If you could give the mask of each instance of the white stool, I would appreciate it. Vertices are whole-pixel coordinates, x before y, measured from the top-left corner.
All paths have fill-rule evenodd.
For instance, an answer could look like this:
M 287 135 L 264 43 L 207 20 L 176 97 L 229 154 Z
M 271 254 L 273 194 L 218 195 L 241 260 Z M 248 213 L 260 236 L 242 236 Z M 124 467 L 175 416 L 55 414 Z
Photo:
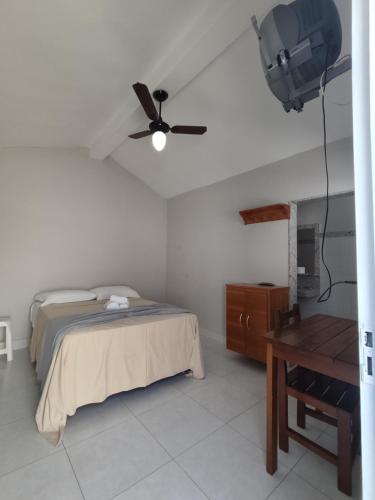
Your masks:
M 5 328 L 5 342 L 0 342 L 0 355 L 6 354 L 7 356 L 7 361 L 12 361 L 13 359 L 12 339 L 11 328 L 11 321 L 9 317 L 0 317 L 0 329 L 1 327 Z

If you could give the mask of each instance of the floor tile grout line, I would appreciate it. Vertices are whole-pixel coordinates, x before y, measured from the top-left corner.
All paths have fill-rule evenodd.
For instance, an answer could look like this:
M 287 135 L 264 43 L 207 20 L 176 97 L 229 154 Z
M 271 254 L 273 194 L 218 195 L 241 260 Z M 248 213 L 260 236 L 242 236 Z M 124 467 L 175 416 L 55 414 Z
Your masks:
M 134 413 L 129 409 L 133 416 L 144 429 L 153 439 L 163 449 L 168 455 L 172 460 L 173 458 L 173 457 L 157 438 L 154 435 Z
M 264 402 L 266 398 L 262 398 L 253 404 L 247 409 L 243 411 L 239 414 L 231 418 L 227 423 L 229 425 L 235 419 L 241 416 L 248 411 L 255 408 L 255 406 L 256 406 L 262 402 Z
M 264 401 L 264 398 L 256 403 L 250 408 L 247 409 L 242 412 L 237 416 L 234 417 L 226 423 L 230 428 L 239 434 L 244 438 L 248 440 L 250 443 L 254 445 L 264 453 L 267 451 L 263 448 L 257 443 L 237 429 L 231 425 L 231 422 L 253 408 L 262 401 Z M 307 452 L 307 449 L 304 453 L 290 469 L 291 471 L 295 466 L 303 457 Z M 325 430 L 321 430 L 316 439 L 318 439 L 324 434 Z M 289 467 L 287 465 L 282 463 L 285 467 Z M 318 430 L 320 429 L 318 429 L 313 427 L 313 429 Z
M 207 408 L 203 406 L 200 402 L 196 401 L 193 397 L 188 394 L 185 394 L 186 397 L 195 403 L 201 408 L 207 412 L 212 416 L 213 416 L 223 423 L 225 425 L 226 422 L 224 421 Z
M 185 395 L 204 410 L 209 413 L 223 424 L 214 429 L 194 443 L 189 446 L 174 456 L 175 455 L 171 455 L 154 435 L 143 423 L 138 417 L 144 414 L 145 412 L 139 415 L 133 414 L 135 418 L 139 421 L 152 436 L 165 450 L 171 457 L 174 460 L 179 457 L 183 454 L 209 437 L 217 431 L 225 427 L 229 423 L 222 420 L 213 413 L 196 401 L 191 397 L 187 393 Z M 248 438 L 244 436 L 235 429 L 231 428 L 231 429 L 242 437 L 244 437 L 252 444 L 256 445 L 251 442 Z M 264 450 L 261 450 L 257 445 L 257 448 L 264 452 Z M 249 408 L 243 411 L 247 412 Z M 147 410 L 152 411 L 153 409 Z
M 110 500 L 114 500 L 120 495 L 153 474 L 164 466 L 172 462 L 173 462 L 173 457 L 168 451 L 151 432 L 143 423 L 133 411 L 128 407 L 127 407 L 130 412 L 135 419 L 144 429 L 147 433 L 167 454 L 170 459 L 152 471 L 133 483 L 123 490 L 115 494 Z
M 266 500 L 268 500 L 272 495 L 284 482 L 287 478 L 291 472 L 291 471 L 293 469 L 289 470 L 282 480 L 281 480 L 277 486 L 276 485 L 265 499 Z
M 307 484 L 315 490 L 316 492 L 321 493 L 328 499 L 326 500 L 332 500 L 332 499 L 318 489 L 294 471 L 294 469 L 301 460 L 303 459 L 307 452 L 307 449 L 303 454 L 291 468 L 290 468 L 285 476 L 280 482 L 271 492 L 266 498 L 265 500 L 268 500 L 272 495 L 284 482 L 291 473 L 295 474 Z M 317 439 L 319 439 L 324 432 L 324 430 L 318 435 Z
M 265 455 L 265 451 L 245 436 L 243 435 L 235 429 L 228 425 L 228 423 L 224 423 L 224 425 L 213 431 L 209 434 L 200 440 L 199 443 L 207 439 L 218 430 L 222 429 L 227 426 L 233 431 L 254 446 Z M 175 456 L 174 460 L 182 469 L 189 477 L 191 480 L 195 482 L 188 473 L 179 462 L 175 461 L 182 455 L 196 445 L 192 445 L 192 446 Z M 276 490 L 289 474 L 292 470 L 292 468 L 288 470 L 288 471 L 283 478 L 272 491 L 264 500 L 267 500 L 270 495 Z M 288 468 L 282 464 L 286 469 Z M 200 486 L 196 483 L 198 487 Z
M 180 390 L 178 391 L 182 393 L 178 396 L 174 396 L 170 399 L 150 409 L 136 415 L 131 408 L 127 406 L 125 402 L 120 400 L 122 404 L 124 404 L 132 414 L 143 426 L 168 454 L 173 459 L 178 457 L 200 443 L 207 438 L 220 429 L 228 425 L 230 421 L 244 413 L 258 404 L 262 401 L 264 401 L 265 397 L 261 398 L 252 404 L 242 412 L 240 414 L 233 417 L 227 422 L 224 421 L 196 400 L 188 393 L 183 392 Z M 204 436 L 195 443 L 185 449 L 179 453 L 174 457 L 171 455 L 154 435 L 142 422 L 139 417 L 148 412 L 160 407 L 174 399 L 181 396 L 185 396 L 187 397 L 199 406 L 217 419 L 222 422 L 222 425 L 213 430 Z M 264 450 L 263 450 L 245 436 L 244 436 L 231 426 L 230 427 L 231 429 L 241 436 L 246 438 L 247 441 L 254 445 L 264 453 Z M 208 382 L 203 386 L 206 387 L 214 382 Z M 218 377 L 225 379 L 226 375 Z M 251 394 L 255 397 L 257 395 Z M 226 382 L 232 385 L 230 382 Z M 175 389 L 178 390 L 177 386 Z
M 239 388 L 233 383 L 229 381 L 226 379 L 227 375 L 226 375 L 219 376 L 222 379 L 228 384 L 238 390 Z M 250 391 L 246 389 L 240 389 L 242 391 L 247 393 L 254 397 L 259 398 L 259 394 L 255 394 L 255 393 Z M 215 384 L 215 381 L 211 382 L 208 382 L 205 384 L 201 386 L 201 388 L 210 386 L 211 385 Z M 266 397 L 266 395 L 265 395 L 260 399 L 265 399 Z M 193 389 L 191 390 L 196 390 L 194 389 Z M 185 393 L 188 394 L 188 392 Z M 214 375 L 217 376 L 219 375 Z
M 112 497 L 108 500 L 114 500 L 127 491 L 134 487 L 138 484 L 145 480 L 157 472 L 161 469 L 169 464 L 173 463 L 173 459 L 172 459 L 167 462 L 162 464 L 155 469 L 138 479 L 133 483 L 124 489 L 119 492 L 118 492 Z
M 210 499 L 202 489 L 199 485 L 199 484 L 195 482 L 193 478 L 191 478 L 189 474 L 181 466 L 173 457 L 172 459 L 167 462 L 162 464 L 158 467 L 143 477 L 140 478 L 136 481 L 123 490 L 122 490 L 114 495 L 114 496 L 110 498 L 110 500 L 114 500 L 127 491 L 131 489 L 136 486 L 136 485 L 141 483 L 149 477 L 156 473 L 164 467 L 168 465 L 173 463 L 192 481 L 199 489 L 205 497 L 209 500 L 211 500 Z
M 317 493 L 321 494 L 328 500 L 334 500 L 330 497 L 329 497 L 318 489 L 312 485 L 302 477 L 295 472 L 294 473 L 293 468 L 291 468 L 280 482 L 271 492 L 266 498 L 265 500 L 268 500 L 272 495 L 286 480 L 292 473 L 298 476 L 299 479 L 303 480 L 303 482 L 314 489 Z M 303 457 L 301 457 L 298 461 L 302 458 Z
M 185 397 L 191 401 L 199 406 L 201 410 L 202 410 L 206 412 L 211 415 L 210 416 L 214 417 L 218 420 L 219 420 L 224 426 L 226 422 L 225 422 L 220 418 L 202 405 L 197 401 L 187 394 L 182 394 L 178 396 L 177 396 L 171 400 L 169 400 L 158 406 L 150 409 L 136 416 L 137 418 L 143 416 L 147 413 L 154 411 L 156 409 L 160 408 L 166 404 L 170 403 L 173 399 L 182 398 L 180 397 Z
M 227 425 L 234 431 L 240 435 L 244 438 L 250 443 L 256 447 L 265 454 L 266 454 L 266 450 L 260 446 L 260 445 L 244 434 L 235 428 L 229 423 L 231 422 L 228 422 L 224 425 Z M 307 454 L 308 450 L 306 449 L 303 454 L 299 457 L 294 465 L 290 467 L 287 464 L 280 461 L 281 465 L 287 469 L 289 469 L 287 475 L 291 472 L 304 456 Z M 325 431 L 323 430 L 317 437 L 316 439 L 319 439 Z M 247 410 L 244 412 L 240 414 L 246 413 Z M 319 430 L 317 429 L 315 428 L 315 430 Z
M 187 395 L 192 401 L 198 404 L 201 408 L 205 410 L 220 421 L 222 422 L 222 425 L 214 429 L 194 443 L 183 450 L 179 453 L 174 456 L 170 454 L 160 442 L 154 435 L 143 423 L 138 417 L 137 415 L 133 414 L 135 418 L 139 421 L 157 442 L 159 443 L 172 459 L 174 461 L 178 464 L 179 463 L 175 460 L 185 453 L 194 447 L 207 439 L 216 432 L 222 429 L 226 426 L 229 426 L 234 432 L 243 437 L 251 444 L 257 447 L 264 454 L 264 450 L 259 447 L 248 438 L 232 427 L 228 425 L 229 423 L 223 421 L 218 417 L 192 398 Z M 249 410 L 250 408 L 247 409 L 240 413 L 242 414 Z M 253 405 L 254 407 L 259 401 Z
M 246 436 L 239 431 L 233 427 L 228 423 L 225 425 L 228 425 L 232 431 L 233 431 L 239 435 L 247 441 L 252 445 L 256 447 L 257 449 L 261 451 L 264 456 L 265 459 L 266 457 L 266 450 L 265 450 L 257 443 L 256 443 L 253 441 L 247 436 Z M 289 469 L 287 474 L 293 469 L 291 468 L 290 468 L 286 465 L 282 463 L 280 464 L 287 469 Z M 266 466 L 266 460 L 264 460 L 264 466 Z
M 0 479 L 15 472 L 22 470 L 22 469 L 41 461 L 54 455 L 64 450 L 61 450 L 57 449 L 52 452 L 42 457 L 36 459 L 29 462 L 4 473 L 0 473 Z
M 65 438 L 61 437 L 61 442 L 66 450 L 67 450 L 86 441 L 104 433 L 105 432 L 113 429 L 125 423 L 126 421 L 130 416 L 126 416 L 121 422 L 118 422 L 95 433 L 80 440 L 69 445 L 64 443 L 63 439 Z
M 23 417 L 16 418 L 16 419 L 9 422 L 4 423 L 0 423 L 0 430 L 7 425 L 11 425 L 16 423 L 30 418 L 29 416 L 21 416 Z
M 222 429 L 227 425 L 225 423 L 221 423 L 223 424 L 214 429 L 200 439 L 196 442 L 194 444 L 190 445 L 186 448 L 177 454 L 173 457 L 175 459 L 181 457 L 181 455 L 182 455 L 190 450 L 194 447 L 201 443 L 207 439 L 216 432 Z
M 297 472 L 294 471 L 294 470 L 299 462 L 304 458 L 308 451 L 307 448 L 305 452 L 301 457 L 300 457 L 294 465 L 291 470 L 292 470 L 300 477 Z M 323 435 L 324 431 L 324 430 L 320 432 L 317 437 L 316 440 L 319 440 L 322 435 Z
M 166 452 L 171 458 L 173 460 L 190 449 L 198 444 L 212 434 L 218 430 L 224 427 L 226 424 L 219 419 L 218 420 L 222 422 L 222 425 L 214 429 L 206 435 L 204 436 L 196 442 L 179 453 L 175 456 L 171 455 L 169 452 L 163 445 L 145 425 L 138 417 L 137 415 L 133 414 L 133 415 L 145 429 L 153 438 Z
M 6 427 L 4 426 L 9 426 L 24 420 L 29 420 L 30 418 L 30 416 L 25 416 L 18 418 L 15 420 L 14 421 L 3 424 L 0 424 L 0 429 Z
M 123 490 L 116 493 L 110 500 L 113 500 L 120 495 L 138 483 L 145 479 L 164 466 L 173 461 L 173 457 L 170 454 L 164 447 L 155 437 L 144 425 L 138 418 L 131 410 L 131 409 L 127 407 L 133 418 L 138 421 L 150 436 L 167 454 L 170 459 L 166 462 L 162 464 L 152 471 L 144 476 L 143 476 Z M 123 424 L 127 420 L 123 420 L 120 424 L 117 424 L 83 440 L 76 444 L 82 443 L 82 442 L 99 435 L 103 433 L 107 430 L 112 429 Z M 70 447 L 66 448 L 64 444 L 63 445 L 65 450 L 67 454 L 70 462 L 69 450 L 67 449 L 71 448 L 76 445 L 71 445 Z M 72 468 L 74 469 L 73 465 L 71 464 Z M 76 478 L 78 482 L 80 481 Z M 123 402 L 120 403 L 124 404 Z
M 122 401 L 120 402 L 124 405 L 137 417 L 162 406 L 167 403 L 178 397 L 185 396 L 192 400 L 202 408 L 223 422 L 226 423 L 216 415 L 198 401 L 195 400 L 189 393 L 190 392 L 185 392 L 175 386 L 174 388 L 181 393 L 175 396 L 173 396 L 169 399 L 158 404 L 153 407 L 143 411 L 138 414 L 135 414 L 126 403 L 127 402 Z M 215 382 L 208 382 L 201 387 L 207 387 Z M 255 405 L 265 398 L 260 398 L 262 399 L 257 400 L 254 404 Z M 245 410 L 246 411 L 252 407 L 252 405 Z M 220 378 L 225 378 L 225 376 L 220 376 Z M 257 396 L 256 395 L 252 393 L 253 396 Z M 126 394 L 126 391 L 123 392 Z
M 184 393 L 176 388 L 172 387 L 179 392 L 179 394 L 172 396 L 168 399 L 162 402 L 157 404 L 151 408 L 148 409 L 143 411 L 138 414 L 135 414 L 133 410 L 123 401 L 120 398 L 120 402 L 136 417 L 159 407 L 172 400 L 178 397 L 180 397 L 185 394 Z M 142 388 L 140 387 L 135 389 L 144 389 L 151 386 L 152 384 L 150 385 Z M 124 391 L 120 393 L 117 394 L 122 394 L 127 395 L 125 394 L 129 391 Z M 154 382 L 157 383 L 158 381 Z
M 293 470 L 296 464 L 302 459 L 304 455 L 298 459 L 295 465 L 291 468 L 280 482 L 271 492 L 266 498 L 265 500 L 268 500 L 272 495 L 286 480 L 292 473 L 295 474 L 309 486 L 313 488 L 316 492 L 321 494 L 322 492 L 305 480 Z M 323 494 L 327 499 L 328 500 L 332 500 L 331 498 L 324 494 Z
M 205 492 L 202 488 L 191 476 L 175 459 L 173 461 L 182 472 L 195 484 L 205 497 L 209 500 L 211 500 L 210 498 Z
M 320 494 L 326 497 L 327 499 L 332 500 L 334 499 L 330 496 L 329 496 L 324 492 L 318 488 L 307 479 L 293 469 L 294 475 L 295 473 L 298 477 L 298 478 L 302 480 L 306 483 L 316 491 Z
M 331 500 L 332 500 L 330 496 L 329 496 L 324 492 L 313 484 L 306 478 L 296 471 L 294 469 L 297 465 L 297 464 L 300 460 L 295 464 L 295 465 L 293 468 L 294 472 L 298 477 L 302 479 L 313 488 L 324 495 Z M 317 438 L 318 441 L 325 433 L 325 430 L 323 430 L 319 435 Z M 312 453 L 313 455 L 313 452 L 309 452 Z
M 71 461 L 71 459 L 65 446 L 63 442 L 62 444 L 63 448 L 64 448 L 65 454 L 66 455 L 75 478 L 82 496 L 83 500 L 85 500 L 85 496 L 82 489 L 81 485 L 77 476 L 73 465 Z
M 295 469 L 299 462 L 305 457 L 308 452 L 306 449 L 306 453 L 298 459 L 299 460 L 295 463 L 290 472 L 294 471 L 292 472 L 295 474 L 306 483 L 316 491 L 325 496 L 328 500 L 332 500 L 332 498 L 325 493 L 314 485 L 309 481 L 297 472 Z M 319 440 L 324 433 L 326 431 L 324 430 L 323 429 L 316 439 L 317 440 Z M 312 453 L 314 452 L 309 452 Z
M 193 398 L 189 393 L 184 394 L 200 406 L 205 410 L 215 417 L 220 420 L 225 424 L 227 424 L 232 420 L 237 417 L 241 415 L 252 408 L 254 406 L 264 400 L 266 398 L 262 398 L 258 400 L 252 404 L 247 408 L 245 410 L 241 411 L 241 413 L 232 417 L 229 421 L 224 421 L 209 409 L 202 404 L 198 401 Z M 210 384 L 207 384 L 203 387 L 206 387 Z

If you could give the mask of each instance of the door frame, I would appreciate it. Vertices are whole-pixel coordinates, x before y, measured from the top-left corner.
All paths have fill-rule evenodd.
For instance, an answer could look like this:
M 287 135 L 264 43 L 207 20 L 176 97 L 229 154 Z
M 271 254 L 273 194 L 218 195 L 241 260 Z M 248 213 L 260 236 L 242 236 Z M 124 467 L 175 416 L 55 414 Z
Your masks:
M 357 261 L 359 342 L 360 366 L 361 414 L 362 452 L 362 474 L 363 500 L 375 499 L 375 377 L 367 372 L 367 361 L 370 356 L 375 361 L 374 350 L 364 346 L 367 331 L 375 335 L 375 289 L 374 285 L 375 271 L 375 211 L 375 61 L 375 2 L 371 0 L 352 1 L 352 59 L 353 140 L 354 166 L 356 226 Z

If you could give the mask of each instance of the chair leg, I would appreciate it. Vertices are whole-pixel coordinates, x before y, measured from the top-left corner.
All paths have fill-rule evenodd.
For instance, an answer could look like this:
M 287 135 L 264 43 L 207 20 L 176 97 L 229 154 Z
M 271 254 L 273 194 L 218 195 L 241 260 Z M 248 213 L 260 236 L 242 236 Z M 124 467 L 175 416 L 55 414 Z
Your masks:
M 299 400 L 297 400 L 297 423 L 298 427 L 305 429 L 306 425 L 306 424 L 305 403 Z
M 351 440 L 352 436 L 351 427 L 351 416 L 348 412 L 339 411 L 338 418 L 338 489 L 347 495 L 351 496 L 352 492 L 352 447 Z
M 285 364 L 284 360 L 278 359 L 278 397 L 279 419 L 279 448 L 285 452 L 289 452 L 289 440 L 287 432 L 288 424 L 288 396 L 286 390 L 286 375 Z
M 352 446 L 352 459 L 353 461 L 356 454 L 361 455 L 361 444 L 360 435 L 361 437 L 360 428 L 360 406 L 358 405 L 352 416 L 352 431 L 353 435 Z

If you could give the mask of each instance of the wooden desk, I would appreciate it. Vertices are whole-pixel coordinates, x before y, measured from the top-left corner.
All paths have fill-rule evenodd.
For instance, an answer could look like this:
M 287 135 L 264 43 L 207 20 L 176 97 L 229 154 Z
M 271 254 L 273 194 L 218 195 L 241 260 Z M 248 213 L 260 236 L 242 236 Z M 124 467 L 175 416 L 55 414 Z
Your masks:
M 358 329 L 356 321 L 325 315 L 315 315 L 289 327 L 266 334 L 267 346 L 267 452 L 266 467 L 268 473 L 273 474 L 277 469 L 277 373 L 277 364 L 286 361 L 296 364 L 354 385 L 359 385 Z

